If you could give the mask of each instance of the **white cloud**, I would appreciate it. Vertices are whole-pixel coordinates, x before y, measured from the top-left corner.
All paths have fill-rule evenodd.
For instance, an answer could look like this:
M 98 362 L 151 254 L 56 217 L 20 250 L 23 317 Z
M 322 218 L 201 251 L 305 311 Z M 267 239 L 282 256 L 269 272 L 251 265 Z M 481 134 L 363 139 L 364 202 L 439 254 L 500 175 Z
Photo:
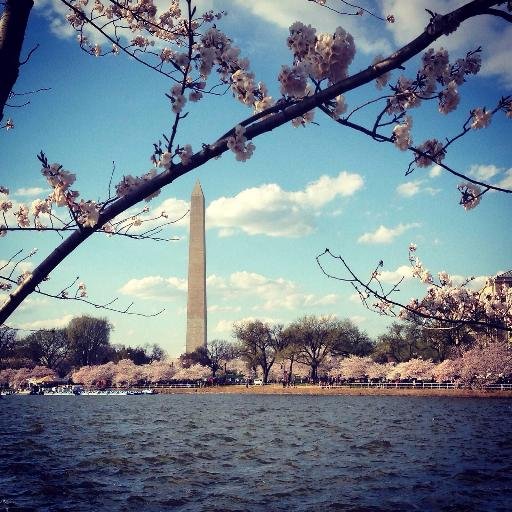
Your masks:
M 353 323 L 357 324 L 355 325 L 360 325 L 366 322 L 367 318 L 363 316 L 359 315 L 354 315 L 349 318 Z
M 413 278 L 411 266 L 403 265 L 392 271 L 388 271 L 384 270 L 380 272 L 379 279 L 382 282 L 388 284 L 394 284 L 398 283 L 401 279 L 405 280 L 409 280 Z
M 241 311 L 242 303 L 248 308 L 255 310 L 262 310 L 266 311 L 283 309 L 290 310 L 321 307 L 336 304 L 340 298 L 335 294 L 318 295 L 304 292 L 294 282 L 281 278 L 270 278 L 257 273 L 245 271 L 240 271 L 231 274 L 226 278 L 213 274 L 207 277 L 206 282 L 208 295 L 214 305 L 209 307 L 209 312 L 234 312 Z M 187 280 L 175 277 L 147 276 L 139 279 L 131 279 L 120 288 L 120 293 L 141 299 L 171 300 L 177 298 L 185 298 L 187 291 Z
M 285 191 L 278 184 L 268 184 L 247 189 L 232 197 L 222 197 L 212 202 L 207 209 L 206 214 L 207 228 L 219 228 L 220 236 L 230 236 L 239 230 L 250 235 L 257 235 L 262 234 L 274 237 L 298 237 L 310 234 L 315 228 L 315 216 L 329 203 L 340 197 L 347 197 L 352 195 L 362 188 L 364 182 L 362 176 L 342 171 L 337 177 L 322 176 L 317 180 L 307 185 L 304 190 L 292 192 Z
M 442 168 L 440 165 L 436 164 L 430 169 L 429 173 L 429 177 L 432 178 L 438 177 L 441 173 L 443 169 Z
M 209 313 L 217 313 L 236 312 L 240 312 L 242 307 L 238 306 L 222 306 L 215 304 L 214 305 L 208 306 L 208 308 L 207 309 Z
M 416 181 L 412 181 L 403 183 L 398 186 L 396 190 L 398 194 L 404 197 L 412 197 L 420 192 L 420 186 L 422 182 L 420 179 Z
M 512 69 L 509 56 L 512 43 L 512 27 L 492 16 L 478 16 L 463 23 L 459 29 L 447 37 L 440 38 L 433 46 L 438 47 L 443 47 L 449 50 L 452 60 L 464 56 L 466 52 L 479 46 L 483 47 L 481 74 L 489 76 L 497 76 L 504 85 L 512 85 Z M 430 16 L 425 9 L 442 14 L 449 12 L 466 3 L 466 0 L 416 0 L 412 3 L 401 0 L 382 0 L 382 13 L 392 13 L 396 19 L 395 24 L 387 24 L 386 27 L 392 34 L 396 43 L 401 46 L 409 42 L 420 34 L 428 24 Z
M 505 176 L 498 182 L 498 186 L 502 188 L 512 189 L 512 168 L 511 168 L 504 172 Z
M 36 196 L 41 194 L 45 191 L 43 188 L 39 187 L 30 187 L 28 188 L 20 188 L 16 190 L 13 194 L 13 195 L 20 196 Z
M 379 226 L 375 232 L 371 233 L 366 233 L 359 237 L 358 241 L 359 243 L 374 244 L 388 244 L 392 242 L 397 237 L 409 230 L 421 226 L 417 223 L 404 224 L 400 223 L 399 225 L 393 228 L 388 228 L 383 225 Z
M 233 320 L 223 320 L 225 319 L 218 321 L 215 327 L 214 326 L 214 331 L 220 333 L 231 333 L 233 330 L 233 324 L 237 321 Z
M 337 15 L 309 2 L 300 0 L 261 0 L 250 2 L 243 0 L 233 0 L 239 5 L 249 10 L 253 14 L 286 30 L 296 21 L 301 21 L 307 24 L 311 24 L 318 32 L 327 32 L 332 33 L 340 25 L 353 35 L 357 48 L 363 52 L 374 55 L 382 52 L 387 53 L 391 51 L 391 46 L 384 33 L 368 30 L 368 25 L 361 23 L 361 19 L 356 16 L 347 16 Z
M 9 260 L 0 259 L 0 270 L 3 275 L 8 275 L 13 269 L 15 265 L 16 267 L 16 272 L 13 276 L 13 278 L 16 278 L 18 274 L 27 271 L 29 272 L 33 270 L 34 266 L 32 262 L 28 261 L 24 261 L 20 263 L 16 265 L 16 261 L 12 262 L 7 261 Z
M 349 301 L 358 304 L 356 303 L 361 303 L 361 299 L 360 295 L 356 292 L 354 293 L 352 293 L 348 298 Z
M 426 193 L 432 195 L 436 194 L 441 190 L 430 187 L 426 187 L 422 186 L 424 184 L 424 180 L 417 180 L 415 181 L 406 182 L 400 185 L 396 189 L 397 193 L 403 197 L 412 197 L 420 193 Z
M 475 177 L 480 180 L 488 180 L 496 175 L 500 173 L 500 169 L 495 166 L 496 165 L 472 165 L 470 168 L 469 174 Z
M 512 189 L 512 168 L 505 170 L 504 168 L 500 168 L 492 164 L 475 164 L 470 167 L 469 174 L 477 179 L 485 182 L 492 183 L 501 188 Z
M 258 304 L 252 309 L 269 311 L 281 309 L 294 310 L 304 308 L 312 308 L 335 304 L 339 298 L 336 294 L 329 294 L 321 296 L 302 292 L 294 282 L 280 278 L 273 279 L 260 274 L 244 271 L 232 273 L 226 281 L 217 276 L 207 281 L 208 289 L 221 294 L 225 301 L 236 299 L 256 300 Z
M 69 314 L 59 318 L 47 319 L 24 323 L 19 324 L 17 327 L 24 330 L 50 329 L 57 329 L 66 327 L 75 315 Z
M 165 278 L 160 276 L 148 276 L 143 278 L 130 280 L 120 288 L 119 292 L 125 295 L 130 295 L 142 299 L 147 299 L 170 300 L 179 297 L 183 297 L 187 291 L 187 280 L 174 277 Z

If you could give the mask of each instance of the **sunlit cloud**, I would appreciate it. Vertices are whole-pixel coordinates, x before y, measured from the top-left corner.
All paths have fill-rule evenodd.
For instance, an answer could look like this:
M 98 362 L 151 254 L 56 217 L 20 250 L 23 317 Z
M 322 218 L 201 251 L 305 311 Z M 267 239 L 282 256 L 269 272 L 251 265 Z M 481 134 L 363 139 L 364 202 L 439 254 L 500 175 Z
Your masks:
M 375 232 L 370 233 L 366 233 L 359 237 L 358 242 L 366 244 L 388 244 L 394 241 L 395 238 L 403 234 L 411 229 L 419 227 L 420 225 L 419 223 L 415 223 L 405 224 L 400 223 L 399 225 L 393 228 L 389 228 L 383 225 L 379 226 Z
M 187 280 L 174 277 L 149 276 L 138 279 L 131 279 L 120 288 L 119 292 L 123 294 L 142 299 L 172 300 L 176 298 L 183 298 L 187 291 Z
M 398 194 L 404 197 L 412 197 L 420 192 L 421 179 L 416 181 L 412 181 L 401 184 L 396 189 Z
M 16 190 L 16 191 L 12 194 L 16 196 L 31 197 L 41 195 L 41 194 L 46 191 L 42 188 L 40 187 L 31 187 L 27 188 L 20 188 Z
M 18 324 L 17 327 L 23 330 L 54 329 L 58 329 L 66 327 L 69 323 L 75 316 L 71 314 L 56 318 L 51 318 Z
M 488 180 L 500 173 L 500 169 L 494 165 L 472 165 L 470 168 L 469 174 L 474 177 L 480 180 Z
M 293 0 L 259 0 L 255 2 L 249 2 L 242 0 L 234 0 L 238 5 L 247 9 L 254 15 L 268 22 L 276 25 L 286 30 L 296 21 L 301 21 L 316 28 L 318 33 L 323 32 L 333 33 L 339 25 L 352 34 L 356 42 L 356 47 L 363 52 L 369 54 L 386 53 L 390 52 L 392 47 L 384 32 L 368 31 L 365 26 L 358 17 L 338 15 L 310 2 Z
M 308 235 L 315 230 L 317 214 L 327 205 L 336 199 L 352 196 L 363 187 L 364 181 L 360 175 L 343 171 L 333 178 L 325 175 L 307 185 L 303 190 L 295 191 L 285 191 L 277 184 L 268 184 L 243 190 L 234 197 L 222 197 L 213 201 L 207 209 L 206 214 L 207 228 L 219 228 L 219 235 L 224 237 L 229 236 L 241 231 L 249 235 L 265 235 L 273 237 L 299 237 Z
M 279 310 L 296 310 L 323 307 L 336 304 L 339 299 L 339 295 L 333 294 L 318 295 L 304 292 L 295 282 L 281 278 L 271 278 L 257 273 L 245 271 L 239 271 L 231 274 L 226 278 L 213 274 L 206 278 L 207 292 L 212 301 L 212 305 L 208 309 L 211 313 L 240 312 L 244 306 L 247 309 L 264 311 Z M 184 299 L 187 292 L 187 280 L 175 277 L 147 276 L 146 277 L 130 279 L 118 290 L 121 294 L 145 300 L 164 300 Z

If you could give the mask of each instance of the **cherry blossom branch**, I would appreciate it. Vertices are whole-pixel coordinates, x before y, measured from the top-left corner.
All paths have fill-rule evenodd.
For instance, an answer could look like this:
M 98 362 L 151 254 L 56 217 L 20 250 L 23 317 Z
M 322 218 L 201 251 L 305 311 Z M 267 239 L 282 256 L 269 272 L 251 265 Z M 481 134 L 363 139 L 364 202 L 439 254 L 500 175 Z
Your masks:
M 20 66 L 22 66 L 26 64 L 30 59 L 35 52 L 36 51 L 38 50 L 40 45 L 38 43 L 30 50 L 26 58 L 22 61 L 20 61 Z
M 47 297 L 60 300 L 81 302 L 95 308 L 117 313 L 145 317 L 154 317 L 159 315 L 166 310 L 165 308 L 155 313 L 143 313 L 131 311 L 130 310 L 134 304 L 133 302 L 123 309 L 112 307 L 112 304 L 118 301 L 118 297 L 111 299 L 104 303 L 91 302 L 87 297 L 85 284 L 81 283 L 79 284 L 73 295 L 70 295 L 69 290 L 78 283 L 79 277 L 75 277 L 77 278 L 68 286 L 56 293 L 52 293 L 42 290 L 37 287 L 35 288 L 34 293 Z M 20 283 L 16 280 L 2 276 L 0 276 L 0 279 L 6 283 L 13 285 L 19 284 Z M 6 290 L 6 284 L 0 283 L 0 289 Z
M 77 8 L 71 3 L 66 0 L 59 0 L 64 4 L 85 22 L 90 25 L 110 42 L 112 43 L 113 49 L 110 53 L 116 53 L 115 47 L 119 49 L 131 57 L 144 66 L 150 68 L 168 78 L 173 79 L 172 75 L 163 71 L 156 66 L 150 64 L 137 56 L 135 52 L 129 51 L 129 46 L 123 46 L 120 42 L 119 37 L 113 38 L 104 30 L 104 25 L 103 27 L 96 23 L 93 18 L 87 18 L 82 11 Z M 80 37 L 80 45 L 87 53 L 94 54 L 94 50 L 88 51 L 81 45 L 87 39 L 84 37 Z M 82 33 L 83 25 L 78 29 L 80 33 Z M 107 23 L 111 25 L 111 22 Z
M 309 0 L 307 1 L 312 2 L 331 11 L 341 15 L 356 16 L 361 16 L 366 13 L 375 18 L 382 21 L 386 21 L 392 23 L 396 20 L 392 14 L 384 18 L 363 7 L 356 4 L 353 4 L 345 0 L 338 0 L 343 4 L 349 7 L 356 9 L 356 12 L 348 12 L 340 11 L 332 7 L 327 4 L 327 0 Z
M 499 17 L 505 20 L 510 23 L 512 23 L 512 15 L 504 11 L 497 9 L 490 8 L 486 10 L 486 14 L 487 14 Z
M 179 163 L 170 165 L 162 172 L 141 180 L 133 187 L 99 213 L 93 224 L 87 223 L 73 233 L 65 240 L 34 269 L 30 278 L 12 292 L 0 310 L 0 323 L 4 322 L 31 292 L 72 252 L 95 232 L 117 216 L 144 199 L 156 194 L 163 187 L 170 184 L 179 177 L 203 165 L 212 159 L 220 156 L 242 140 L 248 141 L 273 130 L 292 120 L 303 116 L 313 109 L 330 101 L 340 95 L 369 83 L 385 73 L 397 68 L 426 48 L 445 33 L 453 32 L 464 21 L 475 16 L 485 14 L 485 10 L 501 2 L 491 0 L 473 0 L 444 16 L 436 16 L 429 24 L 423 33 L 393 54 L 362 71 L 339 81 L 321 91 L 306 97 L 283 109 L 248 125 L 245 129 L 241 126 L 234 129 L 238 140 L 232 138 L 222 139 L 211 145 L 205 145 L 201 151 L 189 155 Z
M 428 153 L 417 147 L 412 146 L 408 146 L 407 149 L 419 157 L 423 158 L 437 165 L 453 175 L 479 186 L 486 190 L 493 190 L 509 194 L 512 193 L 512 190 L 478 180 L 467 175 L 457 171 L 444 163 L 435 159 L 438 153 Z M 393 137 L 387 136 L 353 122 L 349 121 L 345 118 L 335 118 L 331 110 L 323 105 L 318 106 L 321 111 L 341 125 L 348 127 L 367 135 L 378 142 L 385 142 L 395 144 Z M 460 134 L 447 141 L 446 147 L 451 144 L 456 140 L 462 136 Z M 417 158 L 409 164 L 406 175 L 411 173 L 411 167 Z M 468 130 L 462 133 L 467 133 Z
M 400 291 L 399 286 L 403 282 L 403 277 L 385 293 L 382 283 L 378 278 L 380 269 L 384 264 L 380 261 L 376 269 L 371 273 L 371 277 L 366 282 L 357 276 L 341 255 L 334 255 L 328 248 L 316 257 L 316 261 L 322 273 L 330 279 L 350 284 L 358 294 L 364 306 L 369 310 L 385 316 L 400 317 L 405 318 L 409 317 L 438 322 L 441 328 L 448 326 L 452 328 L 458 328 L 462 326 L 470 326 L 475 328 L 494 329 L 512 332 L 512 326 L 510 321 L 503 323 L 490 318 L 483 320 L 476 317 L 464 318 L 471 315 L 472 309 L 469 315 L 466 309 L 467 305 L 463 303 L 463 310 L 447 311 L 448 314 L 460 315 L 458 318 L 437 314 L 437 311 L 425 312 L 417 300 L 412 301 L 413 305 L 407 304 L 395 300 L 390 296 Z M 328 256 L 340 263 L 343 271 L 348 273 L 347 277 L 331 274 L 320 261 L 324 256 Z M 432 278 L 429 274 L 425 279 L 428 284 L 433 285 Z M 507 315 L 512 317 L 512 303 L 508 310 Z M 398 316 L 392 307 L 398 307 L 401 311 Z M 373 304 L 367 302 L 370 297 L 378 301 Z M 371 286 L 374 281 L 380 289 Z M 439 326 L 429 326 L 434 329 Z M 479 297 L 484 293 L 480 292 Z

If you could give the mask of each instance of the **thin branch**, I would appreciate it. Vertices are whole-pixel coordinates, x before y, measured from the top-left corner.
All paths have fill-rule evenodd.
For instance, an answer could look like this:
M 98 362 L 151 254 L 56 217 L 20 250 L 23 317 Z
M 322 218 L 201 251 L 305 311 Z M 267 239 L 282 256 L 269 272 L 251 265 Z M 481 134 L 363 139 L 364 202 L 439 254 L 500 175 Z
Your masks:
M 500 10 L 498 9 L 490 8 L 485 11 L 486 15 L 487 14 L 499 17 L 505 20 L 510 23 L 512 23 L 512 14 Z
M 31 49 L 28 54 L 25 60 L 24 60 L 20 62 L 20 66 L 21 66 L 27 63 L 30 59 L 33 53 L 38 50 L 39 46 L 40 46 L 38 42 L 36 45 L 36 46 Z
M 320 254 L 316 256 L 316 261 L 320 269 L 325 276 L 334 280 L 350 283 L 358 292 L 361 297 L 361 292 L 358 287 L 364 289 L 367 294 L 379 300 L 390 306 L 395 306 L 410 313 L 415 316 L 428 320 L 433 320 L 442 323 L 457 326 L 465 325 L 486 328 L 491 328 L 505 331 L 512 332 L 512 327 L 507 327 L 502 324 L 496 323 L 493 321 L 483 321 L 475 319 L 470 320 L 462 319 L 456 319 L 424 313 L 423 312 L 390 298 L 391 291 L 397 291 L 396 284 L 387 294 L 378 291 L 372 288 L 358 277 L 349 266 L 341 255 L 336 256 L 327 248 Z M 350 277 L 345 278 L 332 274 L 325 269 L 320 260 L 324 255 L 328 255 L 332 258 L 339 261 L 345 270 L 349 273 Z M 382 308 L 379 312 L 384 315 Z M 365 305 L 368 306 L 365 298 Z
M 468 176 L 453 169 L 444 163 L 435 161 L 435 155 L 431 155 L 424 152 L 413 146 L 409 146 L 408 149 L 409 150 L 417 155 L 428 159 L 448 172 L 471 183 L 475 184 L 482 187 L 509 194 L 511 194 L 512 190 L 480 181 Z M 392 138 L 379 133 L 376 133 L 369 129 L 363 126 L 341 118 L 335 119 L 329 109 L 322 105 L 323 106 L 319 106 L 320 110 L 340 124 L 348 127 L 365 134 L 371 137 L 378 142 L 385 142 L 394 144 L 394 140 Z M 461 136 L 458 134 L 454 139 L 449 141 L 450 144 Z M 405 173 L 409 174 L 410 172 Z
M 154 317 L 159 315 L 166 310 L 164 308 L 155 313 L 142 313 L 130 311 L 131 307 L 133 306 L 133 302 L 131 303 L 124 309 L 111 307 L 112 304 L 119 300 L 116 297 L 104 303 L 98 303 L 90 301 L 86 297 L 74 296 L 69 296 L 66 292 L 77 283 L 79 277 L 77 277 L 71 284 L 58 293 L 51 293 L 43 291 L 36 287 L 34 293 L 47 297 L 61 300 L 81 302 L 98 309 L 106 310 L 112 312 L 137 316 L 146 317 Z M 13 284 L 17 284 L 17 281 L 1 276 L 0 279 L 9 282 Z

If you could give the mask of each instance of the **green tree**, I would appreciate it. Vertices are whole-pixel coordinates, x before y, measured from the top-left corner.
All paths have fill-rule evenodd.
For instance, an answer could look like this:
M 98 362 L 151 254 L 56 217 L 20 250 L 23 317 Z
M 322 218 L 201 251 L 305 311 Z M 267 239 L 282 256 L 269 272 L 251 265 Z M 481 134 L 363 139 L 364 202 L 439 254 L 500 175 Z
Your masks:
M 113 327 L 106 318 L 97 318 L 83 315 L 85 316 L 73 318 L 70 322 L 67 328 L 67 333 L 70 343 L 71 359 L 75 365 L 80 366 L 92 365 L 105 363 L 109 360 L 112 353 L 112 348 L 109 340 L 111 331 Z
M 407 322 L 393 322 L 388 328 L 386 332 L 378 337 L 374 352 L 372 357 L 377 361 L 382 362 L 389 361 L 400 362 L 419 357 L 436 361 L 441 361 L 450 355 L 460 355 L 466 349 L 475 343 L 475 339 L 471 331 L 466 327 L 457 326 L 453 328 L 430 327 L 426 327 L 414 321 Z

